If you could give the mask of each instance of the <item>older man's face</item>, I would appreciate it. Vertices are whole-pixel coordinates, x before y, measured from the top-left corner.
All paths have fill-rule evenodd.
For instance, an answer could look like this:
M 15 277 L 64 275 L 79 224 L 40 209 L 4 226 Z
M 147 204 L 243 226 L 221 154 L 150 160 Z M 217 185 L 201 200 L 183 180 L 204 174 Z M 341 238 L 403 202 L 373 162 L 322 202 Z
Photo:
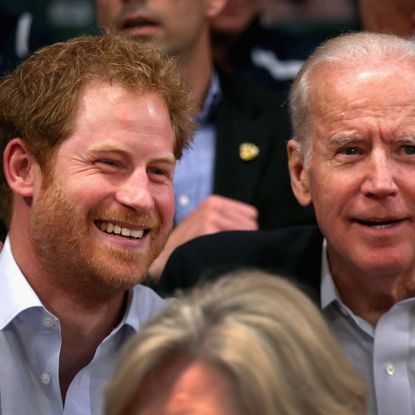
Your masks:
M 415 67 L 409 63 L 398 66 L 387 62 L 376 66 L 345 70 L 326 66 L 314 74 L 314 84 L 310 99 L 311 113 L 308 132 L 311 138 L 311 158 L 308 170 L 294 163 L 295 151 L 291 155 L 291 171 L 297 196 L 302 203 L 313 202 L 320 228 L 327 239 L 330 261 L 333 268 L 355 274 L 394 275 L 410 271 L 415 268 Z

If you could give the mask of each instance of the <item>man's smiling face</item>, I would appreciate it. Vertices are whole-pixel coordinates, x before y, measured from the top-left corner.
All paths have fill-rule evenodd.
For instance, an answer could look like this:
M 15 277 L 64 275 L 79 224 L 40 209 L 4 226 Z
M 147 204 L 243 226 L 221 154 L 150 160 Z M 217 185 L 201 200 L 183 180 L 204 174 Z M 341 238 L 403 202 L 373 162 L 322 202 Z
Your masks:
M 73 134 L 60 145 L 54 155 L 51 171 L 45 174 L 42 186 L 34 197 L 31 224 L 31 237 L 40 257 L 47 268 L 58 266 L 62 273 L 72 275 L 73 283 L 97 286 L 97 279 L 103 287 L 125 289 L 134 285 L 142 280 L 149 266 L 162 248 L 172 227 L 174 208 L 172 184 L 175 162 L 173 151 L 175 140 L 165 102 L 158 94 L 150 91 L 141 95 L 133 94 L 117 84 L 112 85 L 93 83 L 86 85 L 81 97 Z

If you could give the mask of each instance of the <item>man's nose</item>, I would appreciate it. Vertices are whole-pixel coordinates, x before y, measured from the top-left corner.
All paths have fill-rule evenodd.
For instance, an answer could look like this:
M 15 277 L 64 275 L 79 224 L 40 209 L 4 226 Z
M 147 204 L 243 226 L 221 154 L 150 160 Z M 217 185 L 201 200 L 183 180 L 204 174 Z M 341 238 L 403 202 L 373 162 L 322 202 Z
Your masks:
M 118 189 L 115 197 L 118 203 L 138 211 L 151 211 L 154 207 L 154 199 L 150 188 L 151 184 L 146 171 L 141 171 L 141 170 L 130 175 Z
M 393 165 L 393 161 L 382 151 L 374 151 L 371 155 L 367 168 L 366 176 L 362 187 L 362 191 L 366 196 L 371 197 L 380 198 L 396 194 L 398 188 L 395 179 L 395 175 Z

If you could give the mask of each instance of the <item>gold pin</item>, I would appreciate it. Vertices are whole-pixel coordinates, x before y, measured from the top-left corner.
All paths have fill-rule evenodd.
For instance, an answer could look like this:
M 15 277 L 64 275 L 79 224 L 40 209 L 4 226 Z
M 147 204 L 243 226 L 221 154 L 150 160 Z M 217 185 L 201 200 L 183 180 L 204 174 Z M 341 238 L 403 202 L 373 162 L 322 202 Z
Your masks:
M 259 155 L 260 150 L 259 147 L 252 143 L 245 142 L 245 143 L 240 144 L 239 149 L 239 155 L 241 159 L 245 161 L 249 161 L 255 158 Z

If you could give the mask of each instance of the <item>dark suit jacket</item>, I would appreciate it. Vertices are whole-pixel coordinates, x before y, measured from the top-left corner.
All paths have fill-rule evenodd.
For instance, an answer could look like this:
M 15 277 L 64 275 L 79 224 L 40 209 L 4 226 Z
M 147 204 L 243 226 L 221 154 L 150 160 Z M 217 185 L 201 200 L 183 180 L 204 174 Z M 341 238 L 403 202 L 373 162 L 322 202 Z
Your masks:
M 7 233 L 7 230 L 5 225 L 1 220 L 0 218 L 0 241 L 4 241 L 6 237 Z
M 259 224 L 261 229 L 271 229 L 283 226 L 315 223 L 313 211 L 300 206 L 293 195 L 290 184 L 287 161 L 286 142 L 291 137 L 288 114 L 286 106 L 282 106 L 283 100 L 277 96 L 259 87 L 220 73 L 220 80 L 222 91 L 222 98 L 215 117 L 217 140 L 214 185 L 214 193 L 225 196 L 248 203 L 256 207 L 259 212 Z M 240 158 L 240 147 L 242 143 L 254 143 L 259 149 L 259 155 L 248 162 Z
M 177 248 L 170 257 L 163 272 L 158 289 L 159 293 L 164 296 L 172 295 L 177 289 L 186 289 L 192 287 L 199 281 L 214 279 L 220 274 L 240 268 L 255 267 L 290 278 L 299 285 L 318 303 L 320 299 L 320 284 L 322 245 L 323 237 L 316 226 L 299 226 L 271 231 L 235 231 L 223 232 L 197 238 Z

